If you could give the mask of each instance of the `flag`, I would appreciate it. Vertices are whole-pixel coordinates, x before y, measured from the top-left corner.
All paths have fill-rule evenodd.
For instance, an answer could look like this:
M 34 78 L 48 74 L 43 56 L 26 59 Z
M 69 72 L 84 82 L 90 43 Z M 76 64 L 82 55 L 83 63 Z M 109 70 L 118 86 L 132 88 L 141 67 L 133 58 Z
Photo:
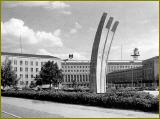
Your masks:
M 109 29 L 110 29 L 113 19 L 113 17 L 110 17 L 107 23 L 106 28 Z
M 119 23 L 119 21 L 116 21 L 113 26 L 111 30 L 113 32 L 115 32 Z

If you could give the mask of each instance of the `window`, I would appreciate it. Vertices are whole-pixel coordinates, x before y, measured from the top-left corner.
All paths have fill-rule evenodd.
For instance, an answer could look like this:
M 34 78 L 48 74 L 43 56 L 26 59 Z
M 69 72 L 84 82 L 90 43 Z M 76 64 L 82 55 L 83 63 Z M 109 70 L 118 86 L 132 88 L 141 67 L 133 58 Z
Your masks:
M 20 85 L 23 85 L 23 81 L 20 81 Z
M 28 85 L 28 81 L 26 81 L 26 85 Z
M 14 65 L 17 65 L 17 60 L 14 60 Z
M 68 80 L 70 80 L 70 75 L 68 75 Z
M 36 68 L 36 72 L 38 72 L 38 68 Z
M 31 74 L 31 78 L 34 78 L 33 74 Z
M 20 74 L 20 78 L 23 78 L 23 74 Z
M 29 62 L 31 63 L 31 66 L 33 66 L 33 61 Z
M 26 73 L 25 78 L 28 78 L 28 74 L 27 75 Z
M 43 66 L 43 62 L 41 62 L 41 68 Z
M 25 71 L 28 72 L 28 68 L 25 68 Z
M 20 61 L 20 65 L 23 65 L 23 61 Z
M 20 72 L 24 71 L 23 70 L 22 66 L 21 68 L 20 66 Z
M 25 61 L 25 65 L 28 65 L 28 61 Z
M 31 68 L 31 72 L 33 72 L 33 68 Z
M 17 67 L 14 67 L 14 71 L 17 71 Z
M 36 66 L 38 66 L 38 62 L 36 62 Z

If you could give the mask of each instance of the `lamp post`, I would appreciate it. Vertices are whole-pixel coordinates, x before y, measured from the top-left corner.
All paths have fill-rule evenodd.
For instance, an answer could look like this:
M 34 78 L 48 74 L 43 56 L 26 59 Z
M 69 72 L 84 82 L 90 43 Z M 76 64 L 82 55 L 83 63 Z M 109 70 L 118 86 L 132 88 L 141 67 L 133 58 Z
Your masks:
M 133 54 L 131 55 L 133 58 L 134 59 L 130 62 L 131 64 L 132 67 L 134 62 L 134 61 L 138 60 L 138 58 L 140 55 L 138 49 L 139 48 L 136 48 L 133 50 Z M 132 89 L 133 87 L 133 67 L 131 68 L 132 72 Z
M 131 78 L 132 85 L 132 89 L 133 87 L 133 65 L 134 61 L 130 61 L 131 65 L 131 74 L 132 72 L 131 76 L 132 80 Z

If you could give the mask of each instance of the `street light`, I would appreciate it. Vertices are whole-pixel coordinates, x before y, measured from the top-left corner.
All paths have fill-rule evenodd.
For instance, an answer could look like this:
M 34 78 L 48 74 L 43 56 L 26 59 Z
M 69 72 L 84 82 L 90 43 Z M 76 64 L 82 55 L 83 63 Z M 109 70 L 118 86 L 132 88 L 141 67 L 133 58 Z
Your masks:
M 131 74 L 132 78 L 132 89 L 133 87 L 133 65 L 134 61 L 130 61 L 131 65 L 131 69 L 132 75 Z

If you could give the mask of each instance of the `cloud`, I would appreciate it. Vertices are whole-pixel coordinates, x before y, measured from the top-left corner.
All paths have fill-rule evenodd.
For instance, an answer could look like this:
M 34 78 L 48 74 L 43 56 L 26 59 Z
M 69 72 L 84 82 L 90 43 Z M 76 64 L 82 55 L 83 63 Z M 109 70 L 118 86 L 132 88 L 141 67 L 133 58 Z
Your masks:
M 36 44 L 43 41 L 48 42 L 52 45 L 55 46 L 62 47 L 63 45 L 63 44 L 60 37 L 61 31 L 60 29 L 55 30 L 54 33 L 42 31 L 35 31 L 24 24 L 24 21 L 19 19 L 13 18 L 8 21 L 4 23 L 2 22 L 1 21 L 2 26 L 1 24 L 2 30 L 2 34 L 3 38 L 8 37 L 6 36 L 11 36 L 15 37 L 19 39 L 21 35 L 21 38 L 27 40 L 29 44 Z
M 87 58 L 83 55 L 82 54 L 82 53 L 75 52 L 71 53 L 57 53 L 59 54 L 55 53 L 51 53 L 49 52 L 45 49 L 39 49 L 36 54 L 45 55 L 49 55 L 61 58 L 62 59 L 68 59 L 69 58 L 69 54 L 73 54 L 73 59 L 76 60 L 87 60 Z
M 55 1 L 53 2 L 48 2 L 48 6 L 47 4 L 46 8 L 53 9 L 59 9 L 62 8 L 60 9 L 70 7 L 69 5 L 61 1 Z
M 62 53 L 57 54 L 53 54 L 53 55 L 62 59 L 68 59 L 69 58 L 69 54 L 73 54 L 73 60 L 87 60 L 87 58 L 85 56 L 78 52 L 74 52 L 72 53 L 64 53 L 60 54 Z
M 60 12 L 66 15 L 71 15 L 73 13 L 70 11 L 62 11 Z
M 61 29 L 56 29 L 58 30 L 55 30 L 53 34 L 56 36 L 60 36 L 61 34 Z
M 71 35 L 72 34 L 75 34 L 77 31 L 78 30 L 74 28 L 70 30 Z
M 82 27 L 77 21 L 75 24 L 75 28 L 77 29 L 81 29 Z
M 4 2 L 6 6 L 11 7 L 16 7 L 20 6 L 27 7 L 41 7 L 47 9 L 61 9 L 70 7 L 71 6 L 61 1 L 53 1 L 55 2 L 49 1 L 31 1 L 23 2 L 25 1 L 21 2 Z
M 82 28 L 82 26 L 77 22 L 75 22 L 75 24 L 74 29 L 73 27 L 70 31 L 71 34 L 74 34 L 78 32 L 78 30 Z
M 46 50 L 44 49 L 38 49 L 38 50 L 36 54 L 43 55 L 48 55 L 53 56 L 53 54 L 52 54 Z

